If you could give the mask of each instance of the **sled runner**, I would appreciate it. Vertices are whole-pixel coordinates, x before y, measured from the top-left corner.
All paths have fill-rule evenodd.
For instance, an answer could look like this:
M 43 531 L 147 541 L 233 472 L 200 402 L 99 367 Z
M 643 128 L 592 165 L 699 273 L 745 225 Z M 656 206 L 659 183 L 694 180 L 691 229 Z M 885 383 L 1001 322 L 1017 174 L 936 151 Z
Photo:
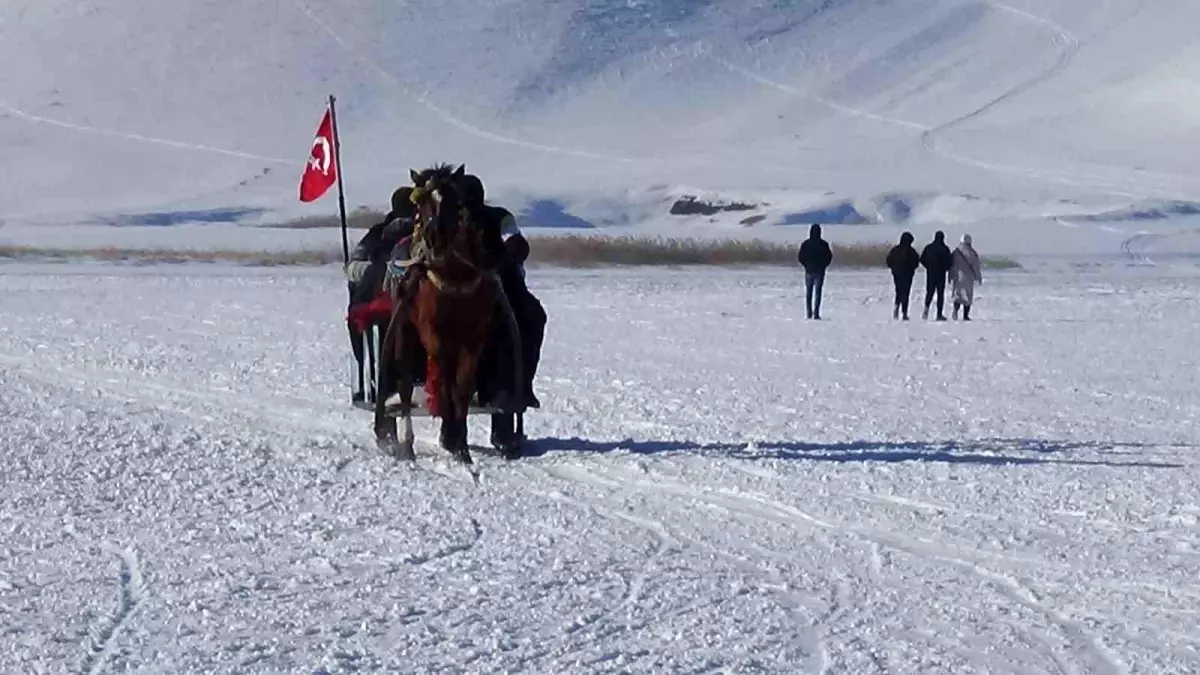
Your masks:
M 383 341 L 386 325 L 371 323 L 362 332 L 362 352 L 364 356 L 361 366 L 351 353 L 350 357 L 352 405 L 364 411 L 375 412 L 378 393 L 383 387 L 380 377 L 381 347 Z M 414 417 L 432 417 L 429 408 L 423 380 L 417 380 L 415 385 L 410 415 Z M 510 412 L 499 406 L 487 405 L 480 405 L 476 394 L 468 410 L 468 415 L 490 415 Z M 393 418 L 401 416 L 404 411 L 398 394 L 393 394 L 384 401 L 385 415 Z M 361 391 L 362 397 L 356 396 Z

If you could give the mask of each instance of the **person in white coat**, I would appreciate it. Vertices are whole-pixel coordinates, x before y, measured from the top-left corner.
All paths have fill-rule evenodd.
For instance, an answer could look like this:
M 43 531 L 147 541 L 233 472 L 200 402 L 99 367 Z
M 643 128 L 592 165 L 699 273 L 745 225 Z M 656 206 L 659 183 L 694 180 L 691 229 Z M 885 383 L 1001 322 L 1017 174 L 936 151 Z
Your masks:
M 957 321 L 960 309 L 962 309 L 964 321 L 970 321 L 970 312 L 974 297 L 974 287 L 976 283 L 983 283 L 981 263 L 978 253 L 973 248 L 971 235 L 963 234 L 960 245 L 952 253 L 951 278 L 953 286 L 953 305 L 952 318 Z

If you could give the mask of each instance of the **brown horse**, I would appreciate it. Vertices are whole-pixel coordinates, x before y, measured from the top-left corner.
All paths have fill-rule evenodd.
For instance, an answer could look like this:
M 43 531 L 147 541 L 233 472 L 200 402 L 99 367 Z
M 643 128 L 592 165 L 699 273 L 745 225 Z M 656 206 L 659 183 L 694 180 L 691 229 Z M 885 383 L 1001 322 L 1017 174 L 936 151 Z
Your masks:
M 461 462 L 471 464 L 467 434 L 468 407 L 475 389 L 477 366 L 489 334 L 498 291 L 493 276 L 487 272 L 480 233 L 463 202 L 457 184 L 465 172 L 465 165 L 452 172 L 449 166 L 441 165 L 419 172 L 411 171 L 414 188 L 411 198 L 416 208 L 412 266 L 402 281 L 394 286 L 394 311 L 383 343 L 382 374 L 397 384 L 405 430 L 403 441 L 398 440 L 395 419 L 387 415 L 383 392 L 377 398 L 375 428 L 382 449 L 402 459 L 415 458 L 411 416 L 413 392 L 414 350 L 404 348 L 418 338 L 426 355 L 426 389 L 430 415 L 441 418 L 440 445 Z

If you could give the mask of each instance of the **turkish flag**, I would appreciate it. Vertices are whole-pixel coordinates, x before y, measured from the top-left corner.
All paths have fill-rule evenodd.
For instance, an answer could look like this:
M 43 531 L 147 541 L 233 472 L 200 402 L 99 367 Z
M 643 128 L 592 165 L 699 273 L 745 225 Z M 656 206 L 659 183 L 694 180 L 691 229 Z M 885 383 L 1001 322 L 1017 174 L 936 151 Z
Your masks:
M 331 111 L 327 108 L 311 146 L 310 155 L 300 183 L 299 194 L 300 202 L 311 202 L 319 198 L 336 182 L 338 169 L 336 158 L 335 137 L 333 130 Z

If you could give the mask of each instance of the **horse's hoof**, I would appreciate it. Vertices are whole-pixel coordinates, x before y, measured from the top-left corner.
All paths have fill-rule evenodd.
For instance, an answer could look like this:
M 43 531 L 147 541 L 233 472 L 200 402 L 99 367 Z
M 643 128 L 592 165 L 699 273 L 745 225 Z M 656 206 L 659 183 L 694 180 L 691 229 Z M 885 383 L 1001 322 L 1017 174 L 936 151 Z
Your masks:
M 522 446 L 523 437 L 513 434 L 493 434 L 491 440 L 492 447 L 506 459 L 517 459 L 523 457 Z
M 397 443 L 395 449 L 395 458 L 402 461 L 415 461 L 415 452 L 413 442 L 410 440 L 402 443 Z
M 450 451 L 453 458 L 459 463 L 465 465 L 469 465 L 473 464 L 473 460 L 468 449 L 466 448 L 460 448 L 458 449 L 454 449 Z

